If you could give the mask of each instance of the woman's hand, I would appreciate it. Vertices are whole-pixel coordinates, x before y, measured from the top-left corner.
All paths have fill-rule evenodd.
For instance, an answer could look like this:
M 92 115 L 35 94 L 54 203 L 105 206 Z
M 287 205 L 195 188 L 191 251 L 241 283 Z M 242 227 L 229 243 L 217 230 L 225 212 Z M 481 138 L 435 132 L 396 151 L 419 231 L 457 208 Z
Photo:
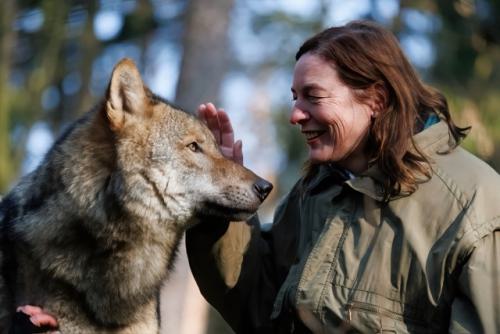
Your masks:
M 17 308 L 16 312 L 16 316 L 10 332 L 11 333 L 24 333 L 28 332 L 32 333 L 41 332 L 57 333 L 58 322 L 53 316 L 49 314 L 44 312 L 40 307 L 28 305 L 24 305 Z
M 206 124 L 213 134 L 220 147 L 222 154 L 226 157 L 240 164 L 243 164 L 242 144 L 241 140 L 234 141 L 234 134 L 231 122 L 226 112 L 222 109 L 218 109 L 211 103 L 207 103 L 205 104 L 201 104 L 198 108 L 198 114 L 201 120 Z

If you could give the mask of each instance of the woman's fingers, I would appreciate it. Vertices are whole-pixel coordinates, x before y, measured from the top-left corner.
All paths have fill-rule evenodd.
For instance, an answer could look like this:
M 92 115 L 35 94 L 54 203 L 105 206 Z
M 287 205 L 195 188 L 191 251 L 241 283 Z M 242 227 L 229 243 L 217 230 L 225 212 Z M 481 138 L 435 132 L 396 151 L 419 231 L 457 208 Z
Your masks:
M 220 146 L 220 149 L 223 155 L 228 158 L 233 160 L 238 163 L 243 164 L 242 144 L 241 140 L 234 142 L 234 132 L 231 121 L 227 113 L 221 108 L 217 109 L 213 103 L 209 103 L 205 104 L 201 104 L 198 108 L 198 113 L 201 120 L 206 124 L 213 134 L 217 142 Z
M 35 326 L 39 327 L 44 326 L 48 326 L 53 328 L 57 328 L 58 324 L 56 319 L 52 316 L 44 312 L 42 308 L 35 306 L 27 305 L 17 307 L 16 311 L 21 312 L 29 316 L 31 321 Z
M 58 324 L 56 319 L 50 315 L 45 313 L 40 313 L 30 317 L 31 322 L 36 326 L 40 327 L 44 326 L 48 326 L 53 328 L 57 328 Z
M 234 161 L 242 165 L 243 165 L 243 159 L 242 146 L 242 142 L 241 140 L 237 140 L 234 144 L 233 149 L 233 161 Z
M 220 129 L 217 111 L 212 103 L 205 104 L 201 104 L 198 108 L 198 115 L 201 121 L 206 124 L 208 128 L 209 128 L 216 138 L 218 143 L 220 142 Z
M 206 106 L 205 104 L 201 104 L 200 106 L 199 104 L 198 111 L 197 109 L 199 119 L 204 123 L 207 124 L 206 115 L 205 116 L 206 110 Z
M 221 127 L 220 127 L 218 111 L 212 103 L 208 103 L 204 106 L 206 106 L 204 113 L 208 128 L 210 129 L 214 136 L 216 140 L 220 145 L 221 141 Z
M 198 108 L 198 113 L 201 120 L 206 124 L 213 134 L 218 144 L 225 147 L 232 147 L 234 140 L 233 131 L 230 120 L 226 114 L 223 109 L 217 109 L 213 103 L 208 103 L 206 104 L 201 104 Z
M 220 146 L 228 148 L 232 148 L 234 144 L 234 134 L 231 122 L 227 114 L 223 109 L 219 109 L 218 113 L 220 129 L 221 139 Z
M 42 313 L 43 312 L 42 308 L 35 306 L 27 305 L 23 305 L 25 306 L 21 306 L 16 309 L 17 312 L 22 312 L 30 316 L 31 316 Z

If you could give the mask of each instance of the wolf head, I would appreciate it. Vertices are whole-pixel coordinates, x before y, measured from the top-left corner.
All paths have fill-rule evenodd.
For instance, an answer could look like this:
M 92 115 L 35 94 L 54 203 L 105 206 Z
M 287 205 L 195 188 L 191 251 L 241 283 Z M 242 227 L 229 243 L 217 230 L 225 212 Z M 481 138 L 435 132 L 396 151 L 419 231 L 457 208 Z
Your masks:
M 170 219 L 182 223 L 205 216 L 213 216 L 233 220 L 244 220 L 253 214 L 272 189 L 272 185 L 242 166 L 224 157 L 221 153 L 214 137 L 209 129 L 196 117 L 176 108 L 153 94 L 144 85 L 138 70 L 131 60 L 125 59 L 117 64 L 113 71 L 105 102 L 104 111 L 109 128 L 113 134 L 116 169 L 120 175 L 115 187 L 124 188 L 118 190 L 124 197 L 121 202 L 127 205 L 127 209 L 142 216 Z

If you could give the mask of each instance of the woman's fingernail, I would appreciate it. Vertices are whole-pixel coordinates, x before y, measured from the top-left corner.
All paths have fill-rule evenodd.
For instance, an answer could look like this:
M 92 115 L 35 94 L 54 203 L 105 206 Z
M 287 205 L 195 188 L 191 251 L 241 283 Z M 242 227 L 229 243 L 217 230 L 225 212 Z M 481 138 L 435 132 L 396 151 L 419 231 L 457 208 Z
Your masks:
M 32 323 L 33 324 L 38 327 L 40 327 L 40 323 L 36 320 L 36 318 L 32 316 L 31 318 L 30 316 L 30 320 Z

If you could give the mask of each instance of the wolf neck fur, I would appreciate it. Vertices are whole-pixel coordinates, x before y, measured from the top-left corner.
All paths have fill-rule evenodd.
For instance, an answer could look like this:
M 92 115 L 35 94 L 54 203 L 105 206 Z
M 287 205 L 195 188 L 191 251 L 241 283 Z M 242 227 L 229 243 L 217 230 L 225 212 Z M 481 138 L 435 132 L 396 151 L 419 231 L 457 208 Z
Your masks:
M 56 145 L 46 158 L 49 162 L 30 175 L 31 189 L 22 189 L 21 183 L 19 191 L 31 192 L 35 197 L 42 185 L 36 182 L 44 173 L 52 173 L 55 181 L 50 189 L 43 190 L 52 194 L 37 209 L 37 215 L 31 214 L 28 205 L 16 225 L 23 226 L 17 231 L 22 238 L 33 246 L 33 256 L 38 259 L 42 272 L 65 282 L 76 282 L 75 286 L 84 287 L 85 291 L 78 291 L 93 301 L 88 305 L 113 305 L 118 302 L 140 306 L 155 297 L 175 257 L 174 253 L 181 239 L 183 231 L 178 228 L 175 221 L 166 221 L 161 217 L 150 215 L 144 218 L 123 204 L 127 190 L 121 182 L 121 175 L 113 163 L 116 152 L 109 137 L 113 135 L 107 128 L 102 114 L 96 110 L 82 118 L 83 126 L 71 131 L 63 144 Z M 105 280 L 115 276 L 102 273 L 102 284 L 89 284 L 88 272 L 95 272 L 95 262 L 109 262 L 105 267 L 112 271 L 118 271 L 123 278 L 120 282 Z M 126 316 L 113 314 L 112 308 L 103 306 L 93 310 L 95 316 L 118 323 L 127 322 Z M 49 201 L 56 198 L 58 203 L 65 203 L 56 213 Z M 79 169 L 71 165 L 75 159 L 80 159 Z M 43 222 L 35 219 L 44 216 Z M 75 211 L 79 213 L 78 217 L 74 216 Z

